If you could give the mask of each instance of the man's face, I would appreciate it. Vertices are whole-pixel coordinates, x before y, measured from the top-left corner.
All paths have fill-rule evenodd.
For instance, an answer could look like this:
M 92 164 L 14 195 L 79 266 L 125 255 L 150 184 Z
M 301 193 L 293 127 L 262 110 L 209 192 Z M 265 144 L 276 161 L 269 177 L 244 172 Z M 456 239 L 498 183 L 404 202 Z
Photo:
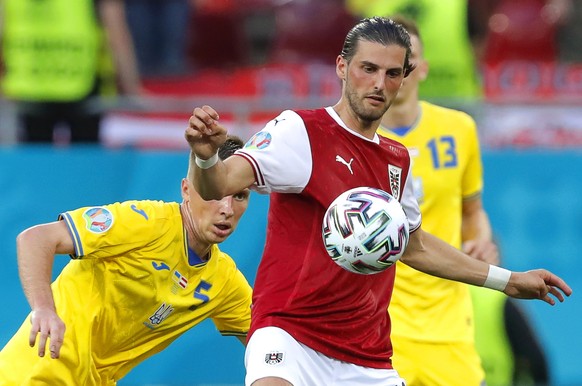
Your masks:
M 228 196 L 220 200 L 205 201 L 200 196 L 189 181 L 185 179 L 183 183 L 182 195 L 185 200 L 189 200 L 189 209 L 193 224 L 193 228 L 194 235 L 198 241 L 205 242 L 209 244 L 216 244 L 222 242 L 233 233 L 236 228 L 241 217 L 247 209 L 250 196 L 250 190 L 246 189 L 234 195 Z
M 337 68 L 338 74 L 345 82 L 344 94 L 353 112 L 362 120 L 372 122 L 381 118 L 391 104 L 401 86 L 404 76 L 404 66 L 406 49 L 395 44 L 386 46 L 382 44 L 364 40 L 360 40 L 357 46 L 356 53 L 348 64 L 343 58 L 338 59 Z

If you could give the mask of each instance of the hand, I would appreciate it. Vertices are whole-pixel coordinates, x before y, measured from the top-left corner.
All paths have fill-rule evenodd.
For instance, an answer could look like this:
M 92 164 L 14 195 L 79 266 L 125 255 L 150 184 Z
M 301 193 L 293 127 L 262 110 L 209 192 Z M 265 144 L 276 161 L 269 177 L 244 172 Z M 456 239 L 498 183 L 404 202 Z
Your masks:
M 478 260 L 494 265 L 499 265 L 499 253 L 498 248 L 496 244 L 490 240 L 478 240 L 468 240 L 464 242 L 462 248 L 465 253 Z
M 555 300 L 549 295 L 551 294 L 561 302 L 564 301 L 564 294 L 569 297 L 573 291 L 562 279 L 548 271 L 540 269 L 523 272 L 512 272 L 509 283 L 503 292 L 507 295 L 515 298 L 528 299 L 540 299 L 551 305 L 555 305 Z
M 50 349 L 51 358 L 55 359 L 59 357 L 61 348 L 63 343 L 64 335 L 66 328 L 65 324 L 59 317 L 54 310 L 43 309 L 41 310 L 34 310 L 31 314 L 30 320 L 31 322 L 31 329 L 29 337 L 29 343 L 31 347 L 35 346 L 37 335 L 39 336 L 38 347 L 38 355 L 44 358 L 47 341 L 47 338 L 50 342 L 49 351 Z
M 219 147 L 226 141 L 227 135 L 227 130 L 218 123 L 219 116 L 217 112 L 209 106 L 206 105 L 201 108 L 198 107 L 194 109 L 189 121 L 189 125 L 185 132 L 185 137 L 189 144 L 192 151 L 198 158 L 205 159 L 209 159 L 217 152 Z

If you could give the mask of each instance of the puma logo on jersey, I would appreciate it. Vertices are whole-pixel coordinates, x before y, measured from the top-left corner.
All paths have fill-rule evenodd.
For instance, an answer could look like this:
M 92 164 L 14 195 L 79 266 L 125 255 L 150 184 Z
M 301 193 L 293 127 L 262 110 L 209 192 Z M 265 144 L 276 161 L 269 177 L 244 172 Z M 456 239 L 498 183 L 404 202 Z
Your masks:
M 274 121 L 274 126 L 275 126 L 280 122 L 286 120 L 285 118 L 281 119 L 275 118 Z
M 354 174 L 351 165 L 353 161 L 353 158 L 351 158 L 349 162 L 346 162 L 340 155 L 336 155 L 336 161 L 341 163 L 345 165 L 348 169 L 352 175 Z

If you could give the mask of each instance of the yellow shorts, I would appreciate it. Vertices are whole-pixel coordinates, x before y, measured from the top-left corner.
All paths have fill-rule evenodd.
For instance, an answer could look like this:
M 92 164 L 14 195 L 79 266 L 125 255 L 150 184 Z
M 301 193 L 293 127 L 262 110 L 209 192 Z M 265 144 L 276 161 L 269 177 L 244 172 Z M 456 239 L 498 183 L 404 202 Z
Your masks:
M 407 386 L 485 386 L 485 375 L 481 365 L 481 360 L 473 344 L 456 342 L 452 343 L 444 343 L 420 342 L 399 337 L 393 337 L 392 341 L 394 349 L 393 366 L 405 381 Z

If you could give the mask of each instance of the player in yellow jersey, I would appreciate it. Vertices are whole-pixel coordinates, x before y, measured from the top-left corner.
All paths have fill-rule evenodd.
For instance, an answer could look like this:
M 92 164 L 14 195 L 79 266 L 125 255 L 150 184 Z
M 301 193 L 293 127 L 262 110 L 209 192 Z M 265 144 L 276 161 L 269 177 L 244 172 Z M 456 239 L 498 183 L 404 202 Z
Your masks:
M 165 348 L 183 333 L 210 317 L 222 335 L 235 335 L 244 343 L 250 323 L 251 287 L 230 256 L 220 251 L 216 244 L 225 240 L 235 229 L 248 204 L 250 191 L 246 189 L 217 201 L 203 201 L 188 179 L 182 179 L 182 203 L 154 201 L 132 201 L 78 209 L 61 213 L 58 221 L 31 227 L 17 237 L 17 250 L 19 271 L 24 291 L 33 311 L 0 353 L 0 385 L 113 385 L 139 363 Z M 51 272 L 55 254 L 69 254 L 72 258 L 51 286 Z M 234 136 L 223 145 L 219 157 L 226 158 L 242 145 L 242 141 Z
M 474 257 L 495 264 L 499 263 L 497 249 L 493 242 L 488 217 L 483 208 L 480 195 L 483 183 L 479 144 L 475 122 L 470 116 L 462 112 L 441 107 L 418 99 L 418 87 L 428 74 L 428 64 L 423 58 L 423 49 L 418 30 L 413 22 L 402 18 L 393 18 L 405 26 L 412 38 L 412 61 L 418 66 L 405 80 L 392 106 L 383 117 L 379 133 L 402 143 L 408 148 L 411 156 L 413 184 L 422 215 L 424 229 Z M 397 263 L 394 291 L 390 308 L 394 352 L 393 363 L 409 386 L 477 386 L 484 383 L 484 375 L 474 343 L 473 315 L 469 287 L 461 283 L 442 279 L 419 272 L 404 264 Z

